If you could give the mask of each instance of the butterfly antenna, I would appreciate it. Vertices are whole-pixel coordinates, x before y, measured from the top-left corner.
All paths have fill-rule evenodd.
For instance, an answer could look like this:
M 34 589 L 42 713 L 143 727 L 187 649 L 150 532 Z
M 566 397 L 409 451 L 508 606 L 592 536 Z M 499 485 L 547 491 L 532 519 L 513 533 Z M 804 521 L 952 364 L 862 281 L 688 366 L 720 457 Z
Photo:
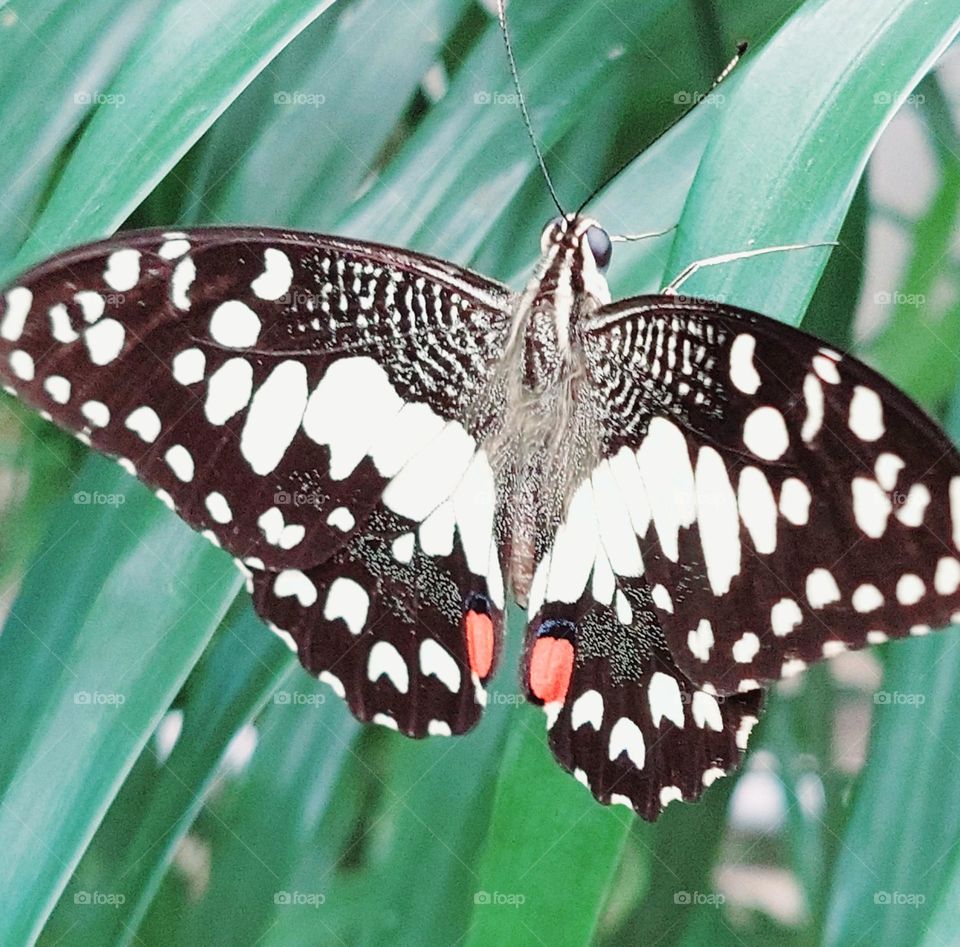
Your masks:
M 510 69 L 522 117 L 550 195 L 560 214 L 565 217 L 565 212 L 560 202 L 553 184 L 543 155 L 536 138 L 529 115 L 521 88 L 518 70 L 507 25 L 504 0 L 497 0 L 497 7 L 499 23 L 505 46 Z
M 742 41 L 737 44 L 737 52 L 730 61 L 716 77 L 706 93 L 693 96 L 692 102 L 655 137 L 645 148 L 651 147 L 669 131 L 680 122 L 702 101 L 715 91 L 718 86 L 727 78 L 740 61 L 748 48 L 747 41 Z M 581 213 L 594 197 L 632 163 L 636 154 L 627 159 L 590 194 L 577 210 L 577 214 Z

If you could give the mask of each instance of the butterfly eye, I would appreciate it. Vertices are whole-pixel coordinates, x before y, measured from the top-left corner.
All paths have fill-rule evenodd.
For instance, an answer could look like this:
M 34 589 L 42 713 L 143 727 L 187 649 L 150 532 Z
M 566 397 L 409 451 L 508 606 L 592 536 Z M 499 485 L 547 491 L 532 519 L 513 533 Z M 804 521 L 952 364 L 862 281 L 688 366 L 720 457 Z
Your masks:
M 605 271 L 609 265 L 612 254 L 612 242 L 606 231 L 597 226 L 591 226 L 586 233 L 587 241 L 597 267 L 601 271 Z

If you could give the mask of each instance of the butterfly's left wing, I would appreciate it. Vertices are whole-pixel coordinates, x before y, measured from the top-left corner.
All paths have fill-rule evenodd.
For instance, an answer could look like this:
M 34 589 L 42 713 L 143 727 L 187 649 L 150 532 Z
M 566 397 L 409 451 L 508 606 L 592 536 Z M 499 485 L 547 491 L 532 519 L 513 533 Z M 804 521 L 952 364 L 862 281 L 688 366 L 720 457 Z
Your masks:
M 0 299 L 0 377 L 13 392 L 94 447 L 118 458 L 193 527 L 232 553 L 249 571 L 260 616 L 292 636 L 303 664 L 345 696 L 355 714 L 419 736 L 465 731 L 480 718 L 483 683 L 492 671 L 499 649 L 503 586 L 494 538 L 495 485 L 482 443 L 485 420 L 476 408 L 505 338 L 511 294 L 500 285 L 440 260 L 394 248 L 332 236 L 247 228 L 213 228 L 180 232 L 134 231 L 63 253 L 26 272 Z
M 690 680 L 718 695 L 749 691 L 840 651 L 944 625 L 960 610 L 960 456 L 926 414 L 874 371 L 800 331 L 750 312 L 701 300 L 656 295 L 623 301 L 602 308 L 585 330 L 584 344 L 595 397 L 605 412 L 605 457 L 592 476 L 607 485 L 597 534 L 616 575 L 645 575 L 670 654 Z

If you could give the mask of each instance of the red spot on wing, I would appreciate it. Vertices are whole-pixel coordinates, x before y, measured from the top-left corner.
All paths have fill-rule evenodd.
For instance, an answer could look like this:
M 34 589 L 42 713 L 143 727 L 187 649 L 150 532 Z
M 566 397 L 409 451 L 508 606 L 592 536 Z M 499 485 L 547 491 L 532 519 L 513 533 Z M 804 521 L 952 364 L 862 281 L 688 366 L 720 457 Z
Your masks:
M 573 669 L 574 651 L 572 643 L 568 639 L 543 636 L 534 643 L 529 664 L 529 687 L 533 695 L 545 703 L 563 701 L 568 691 Z
M 466 612 L 465 623 L 468 661 L 472 671 L 476 673 L 481 680 L 485 679 L 490 672 L 493 660 L 494 644 L 494 636 L 492 619 L 489 615 L 472 610 Z

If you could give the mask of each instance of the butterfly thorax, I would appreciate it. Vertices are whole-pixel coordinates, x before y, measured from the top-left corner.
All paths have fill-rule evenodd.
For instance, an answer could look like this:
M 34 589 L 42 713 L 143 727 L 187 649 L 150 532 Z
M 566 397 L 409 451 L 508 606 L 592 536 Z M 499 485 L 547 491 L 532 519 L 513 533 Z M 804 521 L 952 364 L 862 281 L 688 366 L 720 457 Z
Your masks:
M 486 444 L 498 481 L 498 494 L 502 499 L 501 530 L 511 551 L 508 570 L 515 595 L 524 601 L 536 559 L 542 554 L 543 538 L 551 535 L 562 520 L 575 487 L 598 460 L 601 443 L 598 410 L 586 381 L 586 363 L 580 337 L 580 325 L 609 299 L 609 290 L 588 243 L 587 232 L 598 225 L 587 217 L 558 218 L 547 227 L 541 241 L 542 255 L 533 275 L 515 307 L 509 338 L 496 378 L 498 398 L 503 406 L 502 422 Z

